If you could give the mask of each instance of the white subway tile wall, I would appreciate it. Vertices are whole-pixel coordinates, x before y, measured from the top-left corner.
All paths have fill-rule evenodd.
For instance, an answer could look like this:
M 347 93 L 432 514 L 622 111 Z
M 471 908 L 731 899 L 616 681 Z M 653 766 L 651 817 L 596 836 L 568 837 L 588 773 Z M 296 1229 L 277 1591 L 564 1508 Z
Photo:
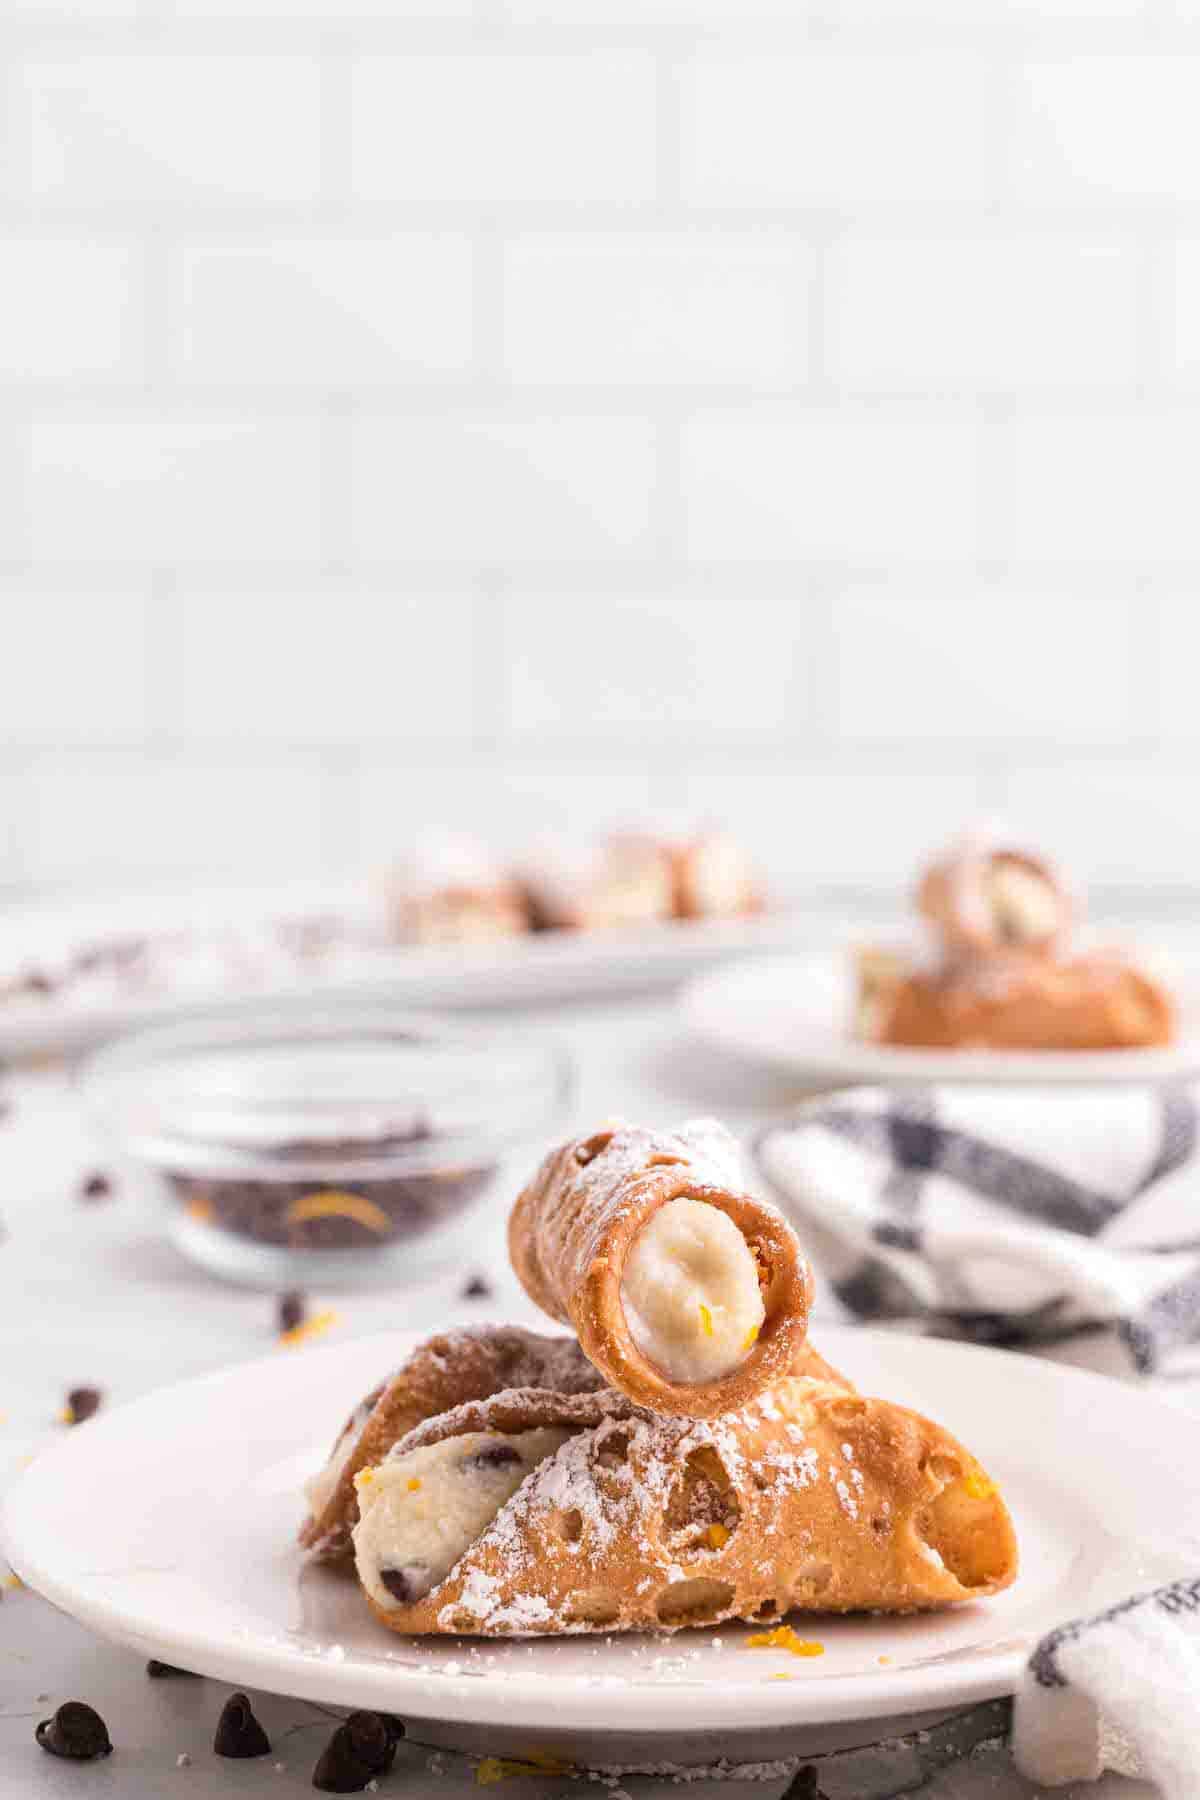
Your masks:
M 9 624 L 0 672 L 0 888 L 347 870 L 384 858 L 416 830 L 481 826 L 502 843 L 678 807 L 729 818 L 791 886 L 897 888 L 924 846 L 982 810 L 1027 822 L 1099 883 L 1200 887 L 1200 825 L 1194 801 L 1200 647 L 1200 0 L 11 0 L 0 11 L 0 583 Z

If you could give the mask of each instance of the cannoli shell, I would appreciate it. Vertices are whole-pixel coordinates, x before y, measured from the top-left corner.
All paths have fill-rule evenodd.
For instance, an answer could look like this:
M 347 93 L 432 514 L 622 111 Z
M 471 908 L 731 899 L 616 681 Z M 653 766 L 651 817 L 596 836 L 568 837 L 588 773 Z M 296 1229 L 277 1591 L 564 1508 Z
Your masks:
M 302 1524 L 299 1542 L 317 1561 L 340 1562 L 352 1554 L 350 1534 L 359 1515 L 353 1476 L 381 1460 L 399 1439 L 425 1420 L 443 1414 L 467 1401 L 482 1399 L 508 1388 L 535 1387 L 571 1393 L 600 1388 L 604 1381 L 572 1339 L 559 1335 L 539 1335 L 515 1327 L 489 1326 L 437 1334 L 418 1347 L 405 1364 L 354 1411 L 333 1449 L 335 1455 L 349 1431 L 358 1430 L 357 1442 L 326 1505 Z
M 1170 996 L 1158 982 L 1125 958 L 1096 954 L 1060 963 L 1014 958 L 935 973 L 915 971 L 893 988 L 876 1024 L 877 1043 L 924 1048 L 985 1048 L 1001 1050 L 1092 1050 L 1141 1048 L 1171 1044 L 1176 1033 L 1175 1010 Z
M 791 1612 L 917 1612 L 981 1598 L 1009 1586 L 1017 1571 L 1017 1542 L 1003 1498 L 972 1456 L 947 1431 L 913 1411 L 806 1378 L 792 1378 L 739 1412 L 711 1421 L 656 1416 L 611 1392 L 571 1397 L 532 1391 L 500 1395 L 420 1426 L 396 1446 L 395 1454 L 474 1430 L 514 1433 L 559 1424 L 575 1434 L 538 1467 L 438 1586 L 419 1601 L 386 1610 L 370 1602 L 378 1620 L 396 1633 L 513 1636 L 710 1626 L 725 1620 L 774 1621 Z
M 1065 941 L 1075 918 L 1076 904 L 1058 873 L 1048 861 L 1024 850 L 970 843 L 952 850 L 929 866 L 918 885 L 917 906 L 951 955 L 986 956 L 1010 948 L 996 934 L 994 914 L 986 892 L 990 875 L 998 864 L 1012 864 L 1044 882 L 1056 901 L 1054 927 L 1039 937 L 1023 941 L 1020 948 L 1028 954 L 1047 954 Z
M 619 1124 L 564 1144 L 550 1154 L 515 1203 L 509 1223 L 509 1259 L 528 1295 L 543 1311 L 573 1328 L 586 1355 L 613 1387 L 655 1412 L 712 1418 L 742 1405 L 793 1371 L 805 1339 L 812 1294 L 812 1271 L 790 1226 L 773 1206 L 741 1190 L 735 1141 L 722 1128 L 704 1120 L 667 1134 Z M 638 1348 L 626 1322 L 620 1291 L 625 1258 L 636 1235 L 658 1208 L 677 1197 L 691 1197 L 722 1209 L 743 1234 L 757 1261 L 766 1316 L 755 1343 L 734 1370 L 708 1383 L 683 1383 L 673 1380 Z

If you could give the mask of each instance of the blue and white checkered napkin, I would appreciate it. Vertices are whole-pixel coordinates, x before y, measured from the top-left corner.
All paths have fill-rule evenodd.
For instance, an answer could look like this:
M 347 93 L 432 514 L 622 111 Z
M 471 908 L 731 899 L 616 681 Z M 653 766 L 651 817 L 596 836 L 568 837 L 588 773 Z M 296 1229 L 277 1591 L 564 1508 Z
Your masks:
M 1146 1376 L 1200 1365 L 1200 1090 L 1181 1087 L 1152 1089 L 858 1089 L 822 1097 L 759 1135 L 757 1163 L 844 1306 L 862 1321 L 910 1322 L 917 1330 L 1033 1349 L 1092 1334 L 1118 1347 L 1129 1373 Z M 1134 1763 L 1172 1800 L 1200 1800 L 1200 1577 L 1141 1594 L 1098 1618 L 1070 1622 L 1042 1641 L 1029 1664 L 1017 1703 L 1014 1748 L 1025 1773 L 1040 1784 L 1094 1778 L 1132 1746 Z M 1200 1454 L 1200 1426 L 1181 1411 L 1181 1454 Z M 1200 1521 L 1180 1520 L 1181 1541 L 1200 1539 Z

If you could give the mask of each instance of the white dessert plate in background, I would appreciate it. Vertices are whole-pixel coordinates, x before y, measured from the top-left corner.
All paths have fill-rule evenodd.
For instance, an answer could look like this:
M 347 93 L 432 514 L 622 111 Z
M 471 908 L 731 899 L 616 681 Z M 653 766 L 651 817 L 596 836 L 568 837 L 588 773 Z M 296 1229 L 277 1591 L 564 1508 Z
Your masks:
M 398 1639 L 374 1622 L 351 1579 L 304 1563 L 295 1547 L 300 1481 L 321 1462 L 352 1405 L 412 1347 L 412 1333 L 369 1338 L 326 1349 L 289 1351 L 156 1393 L 85 1424 L 35 1461 L 10 1490 L 0 1520 L 5 1553 L 27 1584 L 101 1635 L 203 1674 L 332 1705 L 382 1707 L 404 1716 L 414 1736 L 493 1749 L 527 1745 L 569 1751 L 583 1740 L 590 1761 L 616 1760 L 647 1743 L 753 1733 L 760 1757 L 783 1740 L 808 1750 L 863 1738 L 862 1722 L 934 1716 L 1012 1691 L 1032 1643 L 1050 1628 L 1181 1572 L 1164 1545 L 1181 1518 L 1200 1516 L 1200 1459 L 1180 1456 L 1184 1414 L 1130 1386 L 1008 1353 L 845 1328 L 825 1331 L 819 1347 L 865 1388 L 922 1408 L 963 1436 L 1004 1490 L 1020 1533 L 1023 1572 L 1012 1591 L 976 1606 L 913 1618 L 794 1618 L 802 1637 L 822 1643 L 823 1655 L 800 1659 L 776 1648 L 746 1648 L 751 1627 L 704 1628 L 667 1637 L 589 1636 L 516 1642 Z
M 862 1043 L 851 1035 L 853 971 L 848 950 L 754 957 L 726 963 L 692 980 L 680 1002 L 687 1025 L 711 1044 L 740 1055 L 780 1065 L 823 1082 L 1056 1083 L 1122 1083 L 1170 1080 L 1200 1072 L 1200 958 L 1173 954 L 1167 979 L 1179 1006 L 1180 1037 L 1174 1046 L 1153 1049 L 1092 1051 L 1023 1051 L 911 1049 Z

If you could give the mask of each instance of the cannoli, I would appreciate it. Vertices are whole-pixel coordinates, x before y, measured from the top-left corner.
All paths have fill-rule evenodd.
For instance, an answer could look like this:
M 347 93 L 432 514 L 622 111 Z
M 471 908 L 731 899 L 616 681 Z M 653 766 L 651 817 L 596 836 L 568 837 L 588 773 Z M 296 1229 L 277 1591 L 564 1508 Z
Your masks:
M 711 1421 L 656 1416 L 611 1391 L 571 1396 L 536 1390 L 504 1393 L 426 1422 L 397 1443 L 388 1458 L 357 1475 L 361 1519 L 354 1532 L 356 1571 L 375 1617 L 395 1632 L 511 1636 L 707 1626 L 729 1619 L 771 1621 L 793 1611 L 909 1613 L 974 1600 L 1005 1588 L 1016 1576 L 1017 1545 L 1004 1501 L 978 1464 L 948 1433 L 913 1411 L 811 1380 L 792 1377 L 739 1411 Z
M 553 1150 L 515 1203 L 509 1223 L 509 1259 L 530 1298 L 548 1315 L 572 1326 L 585 1353 L 610 1385 L 659 1413 L 711 1417 L 741 1405 L 791 1372 L 805 1339 L 812 1287 L 811 1270 L 789 1225 L 774 1207 L 744 1192 L 735 1140 L 717 1123 L 700 1120 L 668 1134 L 617 1123 Z
M 532 1386 L 572 1393 L 602 1387 L 602 1379 L 571 1337 L 538 1335 L 515 1327 L 490 1326 L 437 1334 L 418 1347 L 401 1368 L 364 1398 L 347 1420 L 325 1464 L 304 1487 L 309 1510 L 298 1540 L 317 1560 L 334 1562 L 351 1555 L 350 1532 L 358 1516 L 354 1477 L 363 1468 L 385 1456 L 397 1440 L 425 1420 L 469 1401 L 483 1398 L 507 1388 Z
M 918 888 L 917 905 L 952 955 L 982 956 L 1005 951 L 1047 955 L 1067 939 L 1076 907 L 1062 880 L 1047 860 L 1028 852 L 970 839 L 946 853 L 927 868 Z
M 385 876 L 384 897 L 391 933 L 398 941 L 431 944 L 483 942 L 525 933 L 529 928 L 528 912 L 520 888 L 490 856 L 484 847 L 471 841 L 447 838 L 419 843 Z
M 360 1470 L 384 1458 L 397 1441 L 421 1422 L 468 1401 L 485 1398 L 508 1387 L 536 1386 L 567 1394 L 599 1390 L 604 1381 L 571 1337 L 538 1335 L 515 1327 L 489 1326 L 436 1335 L 419 1347 L 395 1375 L 375 1387 L 354 1410 L 336 1439 L 327 1461 L 303 1487 L 308 1510 L 298 1541 L 318 1562 L 340 1562 L 352 1555 L 351 1531 L 359 1516 L 354 1479 Z M 795 1372 L 852 1392 L 854 1386 L 806 1341 L 795 1364 Z
M 724 830 L 704 828 L 655 831 L 631 830 L 616 834 L 611 841 L 629 861 L 658 855 L 666 860 L 671 880 L 671 912 L 678 919 L 734 918 L 762 911 L 764 896 L 762 880 L 745 848 Z
M 1129 1049 L 1171 1044 L 1176 1030 L 1173 1002 L 1163 987 L 1129 959 L 1114 951 L 1094 951 L 1058 963 L 1016 955 L 948 965 L 936 971 L 914 970 L 892 983 L 877 1000 L 871 1040 L 877 1043 L 918 1048 L 985 1048 L 1003 1050 L 1080 1050 Z
M 535 930 L 597 931 L 657 923 L 673 916 L 674 880 L 671 862 L 661 845 L 642 838 L 615 838 L 599 846 L 573 847 L 561 843 L 540 846 L 518 866 L 517 877 Z
M 855 978 L 852 1035 L 861 1042 L 879 1042 L 881 1029 L 888 1018 L 898 990 L 912 974 L 912 960 L 903 948 L 892 946 L 859 944 L 852 951 Z

